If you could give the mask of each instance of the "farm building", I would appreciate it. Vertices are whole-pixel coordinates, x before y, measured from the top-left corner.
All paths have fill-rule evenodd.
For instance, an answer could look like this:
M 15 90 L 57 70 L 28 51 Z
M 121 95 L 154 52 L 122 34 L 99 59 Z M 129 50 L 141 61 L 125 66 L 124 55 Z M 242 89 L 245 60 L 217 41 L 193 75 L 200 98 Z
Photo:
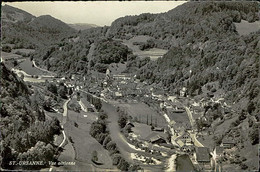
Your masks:
M 152 133 L 145 138 L 145 140 L 149 142 L 150 143 L 154 144 L 158 144 L 167 143 L 166 138 L 167 138 L 167 134 L 166 133 L 158 132 L 154 132 Z
M 155 127 L 152 129 L 153 131 L 164 132 L 164 128 L 160 127 Z
M 225 149 L 230 149 L 235 146 L 235 141 L 233 139 L 229 138 L 225 138 L 222 140 L 221 147 L 223 147 Z
M 149 142 L 153 144 L 159 144 L 166 143 L 166 140 L 162 137 L 158 135 L 157 136 L 150 138 Z
M 210 164 L 210 155 L 209 148 L 205 147 L 196 147 L 195 150 L 194 156 L 196 161 L 199 163 L 204 164 Z
M 224 148 L 219 146 L 216 146 L 213 151 L 213 158 L 216 160 L 223 156 L 224 150 Z

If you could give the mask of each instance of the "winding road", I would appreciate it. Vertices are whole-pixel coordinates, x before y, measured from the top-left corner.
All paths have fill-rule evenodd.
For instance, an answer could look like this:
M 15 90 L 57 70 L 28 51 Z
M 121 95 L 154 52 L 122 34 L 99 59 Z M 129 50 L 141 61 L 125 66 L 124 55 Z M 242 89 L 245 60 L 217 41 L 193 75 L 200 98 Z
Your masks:
M 63 119 L 61 125 L 63 137 L 63 140 L 58 147 L 59 147 L 59 148 L 63 146 L 66 140 L 67 139 L 66 134 L 64 130 L 64 127 L 63 127 L 66 123 L 67 122 L 67 118 L 68 110 L 67 105 L 71 99 L 67 100 L 66 100 L 63 106 L 64 111 L 63 114 Z M 50 167 L 49 171 L 52 171 L 53 167 Z
M 47 76 L 49 75 L 43 75 L 41 76 L 49 77 L 53 77 L 55 76 L 52 76 L 56 74 L 45 69 L 41 68 L 37 66 L 34 60 L 32 60 L 32 62 L 35 68 L 36 68 L 42 71 L 52 74 L 52 75 Z
M 66 123 L 67 122 L 67 118 L 68 110 L 67 105 L 71 99 L 70 99 L 66 101 L 63 106 L 64 111 L 63 114 L 63 118 L 62 122 L 61 127 L 63 130 L 62 129 L 63 137 L 64 137 L 62 143 L 58 146 L 61 147 L 62 147 L 65 142 L 66 138 L 66 135 L 63 127 Z

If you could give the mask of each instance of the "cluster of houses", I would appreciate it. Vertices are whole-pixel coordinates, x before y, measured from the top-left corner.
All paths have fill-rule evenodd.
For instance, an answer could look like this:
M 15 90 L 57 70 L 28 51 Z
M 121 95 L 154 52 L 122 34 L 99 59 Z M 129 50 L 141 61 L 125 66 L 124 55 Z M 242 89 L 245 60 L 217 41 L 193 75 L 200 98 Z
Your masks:
M 126 74 L 114 75 L 112 75 L 109 69 L 107 69 L 105 78 L 103 81 L 104 92 L 103 95 L 106 95 L 107 98 L 118 99 L 127 98 L 131 97 L 132 98 L 138 97 L 142 97 L 147 93 L 144 88 L 143 90 L 144 84 L 144 83 L 139 82 L 134 76 Z
M 194 161 L 197 165 L 200 170 L 212 170 L 213 167 L 215 171 L 220 171 L 222 170 L 217 167 L 220 167 L 221 159 L 225 155 L 225 151 L 234 147 L 236 143 L 235 142 L 232 138 L 229 138 L 225 137 L 220 145 L 216 146 L 212 149 L 210 149 L 206 147 L 195 147 L 194 157 Z
M 112 75 L 109 70 L 107 70 L 105 78 L 103 81 L 104 93 L 108 97 L 115 99 L 127 98 L 132 97 L 148 97 L 149 99 L 153 99 L 159 102 L 162 109 L 163 108 L 169 110 L 175 113 L 181 113 L 186 110 L 173 104 L 176 97 L 167 96 L 164 90 L 157 89 L 155 90 L 151 85 L 150 87 L 144 82 L 138 82 L 138 80 L 132 76 L 126 75 Z M 176 135 L 175 141 L 181 152 L 188 153 L 196 166 L 200 169 L 205 170 L 209 170 L 216 165 L 219 159 L 224 156 L 225 149 L 229 149 L 233 147 L 235 143 L 232 139 L 224 138 L 222 141 L 221 145 L 217 146 L 213 149 L 210 149 L 206 147 L 196 147 L 193 139 L 190 135 L 194 132 L 191 127 L 184 126 L 181 124 L 176 123 L 173 125 L 174 132 Z M 161 146 L 165 146 L 170 145 L 169 137 L 168 139 L 164 128 L 153 128 L 153 133 L 143 140 L 151 144 L 156 144 Z M 185 97 L 187 90 L 184 86 L 179 93 L 180 96 Z M 205 105 L 210 101 L 207 100 L 199 102 L 198 106 Z M 134 127 L 133 123 L 128 123 L 129 126 Z

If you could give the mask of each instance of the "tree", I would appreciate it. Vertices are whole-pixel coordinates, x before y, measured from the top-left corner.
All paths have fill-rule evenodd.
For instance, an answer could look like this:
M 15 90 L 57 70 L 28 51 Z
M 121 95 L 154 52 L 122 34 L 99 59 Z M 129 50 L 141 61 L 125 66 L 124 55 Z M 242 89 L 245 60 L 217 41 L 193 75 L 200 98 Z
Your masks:
M 66 86 L 60 86 L 59 90 L 58 88 L 58 93 L 62 98 L 67 99 L 67 90 Z
M 11 52 L 11 47 L 6 45 L 2 47 L 2 51 L 9 53 Z
M 47 86 L 47 90 L 57 95 L 58 91 L 58 89 L 55 83 L 48 83 Z
M 45 99 L 43 104 L 43 108 L 47 111 L 51 111 L 52 109 L 52 102 L 51 98 L 47 98 L 49 99 Z
M 102 114 L 101 112 L 99 116 L 100 120 L 104 120 L 108 118 L 106 117 L 108 117 L 106 113 L 102 112 Z
M 18 64 L 17 60 L 14 60 L 13 63 L 14 67 L 18 65 Z
M 124 171 L 128 171 L 129 165 L 129 163 L 122 158 L 121 158 L 117 166 L 120 170 Z
M 250 132 L 249 131 L 249 136 L 251 140 L 251 144 L 254 145 L 259 143 L 259 130 L 256 124 L 254 125 L 253 126 Z
M 111 141 L 107 144 L 106 149 L 109 150 L 115 150 L 117 148 L 116 143 L 115 143 L 112 141 Z
M 68 139 L 71 143 L 74 143 L 74 141 L 73 141 L 71 136 L 69 136 Z
M 104 140 L 103 143 L 103 147 L 106 148 L 107 144 L 111 141 L 111 137 L 108 135 L 107 135 Z
M 122 158 L 120 155 L 121 154 L 113 154 L 112 157 L 113 165 L 118 165 L 120 161 Z
M 14 159 L 13 158 L 12 152 L 10 148 L 5 142 L 1 142 L 0 151 L 2 152 L 0 152 L 1 154 L 0 161 L 1 159 L 0 163 L 1 167 L 5 169 L 7 168 L 11 168 L 9 166 L 10 161 Z
M 90 63 L 90 67 L 94 67 L 95 64 L 93 60 L 89 60 L 91 61 L 88 63 Z
M 92 158 L 90 159 L 94 162 L 97 162 L 98 160 L 98 154 L 96 150 L 92 152 Z
M 94 67 L 98 72 L 105 73 L 108 67 L 108 65 L 99 63 L 96 63 Z
M 124 128 L 127 123 L 128 118 L 127 118 L 126 114 L 123 114 L 123 113 L 119 115 L 118 123 L 121 128 Z
M 248 115 L 245 113 L 248 113 L 244 110 L 242 110 L 239 116 L 239 120 L 242 121 L 245 119 L 246 119 L 246 115 Z

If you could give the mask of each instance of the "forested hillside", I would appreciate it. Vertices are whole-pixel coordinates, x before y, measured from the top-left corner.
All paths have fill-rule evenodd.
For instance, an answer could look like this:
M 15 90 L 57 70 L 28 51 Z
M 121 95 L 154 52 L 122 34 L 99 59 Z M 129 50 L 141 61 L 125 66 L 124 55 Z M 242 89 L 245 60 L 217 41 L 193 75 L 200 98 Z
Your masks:
M 58 73 L 74 73 L 81 72 L 81 74 L 86 74 L 89 68 L 88 64 L 90 60 L 87 57 L 89 53 L 89 49 L 96 39 L 105 35 L 107 28 L 92 28 L 81 32 L 75 33 L 68 37 L 63 38 L 58 42 L 51 45 L 41 47 L 31 56 L 42 65 L 46 66 L 48 70 L 55 71 Z
M 41 47 L 45 45 L 48 45 L 70 35 L 76 31 L 63 22 L 48 15 L 36 17 L 22 10 L 6 5 L 1 8 L 2 9 L 1 13 L 3 17 L 2 22 L 2 44 L 14 44 L 14 48 L 26 48 L 33 49 Z
M 17 8 L 7 5 L 4 6 L 2 6 L 1 20 L 5 22 L 13 22 L 22 21 L 27 23 L 28 22 L 32 21 L 32 20 L 36 17 L 27 12 Z
M 159 39 L 172 37 L 173 42 L 168 44 L 170 47 L 169 52 L 155 62 L 151 62 L 139 69 L 138 76 L 141 80 L 148 80 L 152 83 L 159 83 L 172 92 L 176 92 L 184 86 L 188 88 L 188 94 L 193 96 L 198 94 L 203 86 L 210 83 L 215 82 L 219 82 L 219 89 L 223 89 L 226 94 L 226 98 L 232 103 L 244 99 L 244 105 L 240 107 L 247 110 L 252 115 L 259 115 L 260 110 L 259 93 L 259 72 L 260 42 L 259 31 L 246 36 L 240 36 L 237 34 L 234 22 L 240 22 L 242 18 L 251 22 L 258 20 L 258 7 L 257 3 L 247 2 L 236 2 L 232 3 L 226 2 L 213 2 L 199 3 L 195 2 L 193 3 L 187 3 L 173 10 L 161 15 L 157 16 L 153 23 L 157 26 L 157 30 L 152 30 L 148 34 L 157 37 L 153 34 L 160 34 Z M 167 29 L 164 18 L 171 19 L 168 23 L 170 28 L 172 22 L 172 28 Z M 110 34 L 115 29 L 113 24 L 110 30 Z M 115 21 L 115 23 L 124 21 L 124 18 Z M 117 30 L 116 35 L 123 32 Z M 146 26 L 141 24 L 137 28 Z M 148 28 L 140 30 L 147 31 Z M 133 60 L 131 64 L 135 64 Z
M 89 69 L 93 69 L 98 71 L 104 73 L 108 67 L 108 64 L 115 63 L 123 62 L 127 61 L 127 57 L 132 53 L 127 47 L 119 42 L 105 37 L 107 31 L 107 27 L 101 27 L 97 28 L 93 28 L 80 32 L 76 33 L 71 36 L 67 38 L 62 39 L 60 42 L 47 47 L 47 46 L 42 48 L 31 56 L 33 57 L 45 65 L 49 71 L 50 70 L 60 72 L 65 72 L 72 73 L 79 72 L 82 74 L 86 74 Z M 89 52 L 92 45 L 94 47 L 91 53 Z
M 225 38 L 227 35 L 234 34 L 235 30 L 234 22 L 239 22 L 243 19 L 252 22 L 258 20 L 258 6 L 257 2 L 189 2 L 175 8 L 174 9 L 162 14 L 142 14 L 138 16 L 130 16 L 119 18 L 113 22 L 109 30 L 109 35 L 112 37 L 121 38 L 125 38 L 136 35 L 148 35 L 153 37 L 159 42 L 155 45 L 158 47 L 170 48 L 172 46 L 181 46 L 188 43 L 203 42 L 207 41 L 208 39 L 221 38 Z
M 56 119 L 47 120 L 42 108 L 38 106 L 37 102 L 31 100 L 30 97 L 31 91 L 20 78 L 19 78 L 12 72 L 7 69 L 4 64 L 1 63 L 0 71 L 1 79 L 1 107 L 0 112 L 1 116 L 0 123 L 1 128 L 0 157 L 0 164 L 3 169 L 17 169 L 17 165 L 10 164 L 10 161 L 28 161 L 32 160 L 39 161 L 46 161 L 54 160 L 55 148 L 53 144 L 54 135 L 60 133 L 60 128 L 59 121 Z M 45 163 L 44 165 L 34 166 L 27 165 L 21 166 L 18 168 L 29 169 L 34 169 L 41 168 L 49 165 Z

